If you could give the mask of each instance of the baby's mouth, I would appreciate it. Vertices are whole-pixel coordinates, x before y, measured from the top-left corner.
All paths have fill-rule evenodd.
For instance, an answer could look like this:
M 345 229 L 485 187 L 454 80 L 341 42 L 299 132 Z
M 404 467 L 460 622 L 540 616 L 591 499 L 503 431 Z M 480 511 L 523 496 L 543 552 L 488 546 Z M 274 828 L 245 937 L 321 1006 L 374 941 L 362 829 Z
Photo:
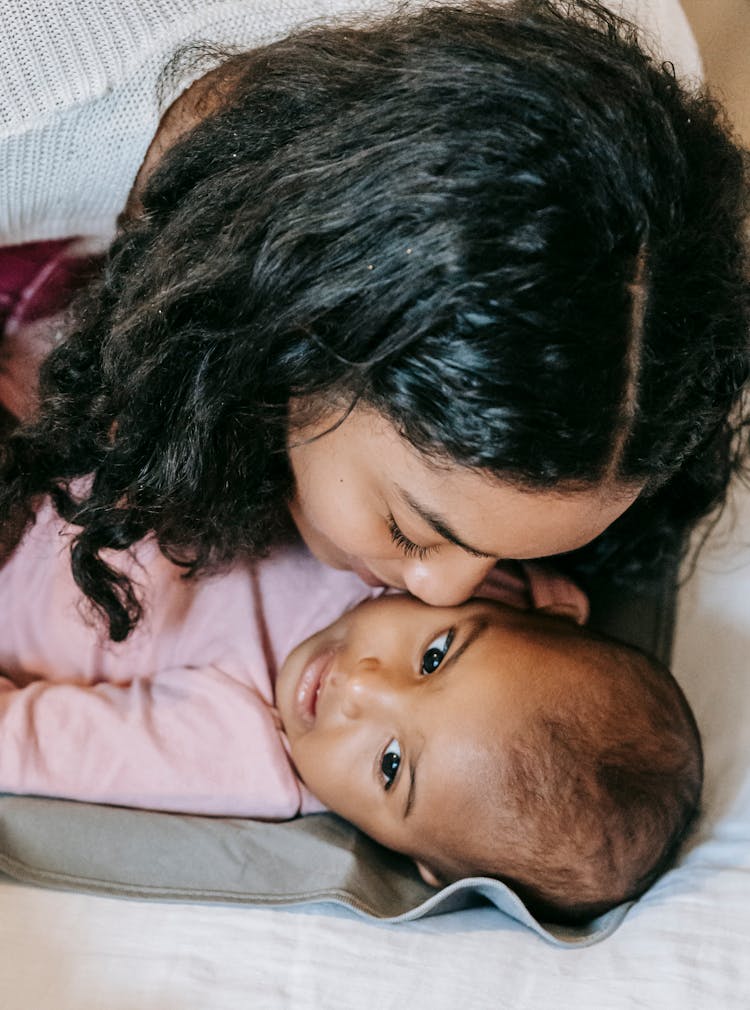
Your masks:
M 331 669 L 336 652 L 336 648 L 328 647 L 315 655 L 304 668 L 298 681 L 295 693 L 295 706 L 297 715 L 304 726 L 310 728 L 315 724 L 319 699 L 327 676 Z

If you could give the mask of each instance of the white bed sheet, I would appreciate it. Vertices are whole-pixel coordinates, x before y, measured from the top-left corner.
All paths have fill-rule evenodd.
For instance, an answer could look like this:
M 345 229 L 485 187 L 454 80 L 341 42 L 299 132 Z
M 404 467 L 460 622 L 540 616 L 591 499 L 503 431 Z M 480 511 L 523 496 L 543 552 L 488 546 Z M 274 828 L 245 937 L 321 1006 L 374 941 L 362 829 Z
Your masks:
M 614 937 L 585 950 L 558 950 L 493 909 L 477 909 L 393 927 L 368 923 L 341 909 L 272 910 L 132 901 L 42 890 L 0 878 L 0 1010 L 282 1010 L 385 1010 L 406 1005 L 415 1010 L 561 1010 L 587 1008 L 594 1010 L 748 1010 L 750 1006 L 750 491 L 739 490 L 729 516 L 714 533 L 695 574 L 680 593 L 674 668 L 694 707 L 704 736 L 707 767 L 704 819 L 683 860 L 631 912 Z M 634 0 L 641 13 L 673 40 L 670 53 L 682 69 L 697 75 L 700 66 L 686 23 L 674 0 Z

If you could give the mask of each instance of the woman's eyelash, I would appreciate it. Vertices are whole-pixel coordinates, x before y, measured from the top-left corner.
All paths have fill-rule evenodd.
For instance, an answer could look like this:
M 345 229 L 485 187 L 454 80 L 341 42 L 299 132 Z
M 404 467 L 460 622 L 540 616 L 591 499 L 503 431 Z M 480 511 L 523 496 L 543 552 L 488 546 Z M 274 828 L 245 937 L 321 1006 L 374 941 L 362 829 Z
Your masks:
M 438 549 L 438 545 L 427 547 L 419 546 L 412 541 L 401 531 L 392 515 L 388 518 L 388 524 L 390 535 L 392 540 L 402 551 L 406 557 L 416 557 L 420 560 L 423 560 Z

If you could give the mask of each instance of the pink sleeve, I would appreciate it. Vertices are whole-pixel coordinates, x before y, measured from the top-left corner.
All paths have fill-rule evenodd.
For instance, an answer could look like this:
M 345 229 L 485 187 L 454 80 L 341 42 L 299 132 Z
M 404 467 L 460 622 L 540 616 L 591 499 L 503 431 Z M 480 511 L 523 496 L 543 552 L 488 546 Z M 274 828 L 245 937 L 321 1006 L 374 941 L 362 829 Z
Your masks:
M 589 605 L 587 596 L 577 585 L 568 578 L 542 562 L 523 561 L 519 562 L 500 562 L 491 572 L 476 592 L 476 596 L 492 599 L 520 609 L 533 609 L 545 611 L 567 617 L 579 624 L 585 624 L 589 615 Z
M 125 685 L 102 683 L 83 685 L 35 681 L 21 688 L 0 676 L 0 791 L 51 796 L 187 813 L 286 819 L 298 814 L 301 800 L 298 785 L 274 722 L 273 710 L 249 687 L 213 667 L 171 669 Z

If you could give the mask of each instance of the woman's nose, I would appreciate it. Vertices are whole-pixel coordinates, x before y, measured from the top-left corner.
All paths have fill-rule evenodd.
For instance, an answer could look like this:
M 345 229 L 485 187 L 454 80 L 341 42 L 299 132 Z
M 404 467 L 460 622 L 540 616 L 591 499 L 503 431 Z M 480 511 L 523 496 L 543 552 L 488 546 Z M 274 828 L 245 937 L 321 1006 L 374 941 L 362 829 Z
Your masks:
M 460 548 L 453 550 L 441 550 L 441 555 L 422 560 L 409 558 L 401 571 L 406 587 L 411 594 L 434 606 L 456 606 L 466 601 L 489 573 L 496 563 L 495 558 L 473 557 Z

